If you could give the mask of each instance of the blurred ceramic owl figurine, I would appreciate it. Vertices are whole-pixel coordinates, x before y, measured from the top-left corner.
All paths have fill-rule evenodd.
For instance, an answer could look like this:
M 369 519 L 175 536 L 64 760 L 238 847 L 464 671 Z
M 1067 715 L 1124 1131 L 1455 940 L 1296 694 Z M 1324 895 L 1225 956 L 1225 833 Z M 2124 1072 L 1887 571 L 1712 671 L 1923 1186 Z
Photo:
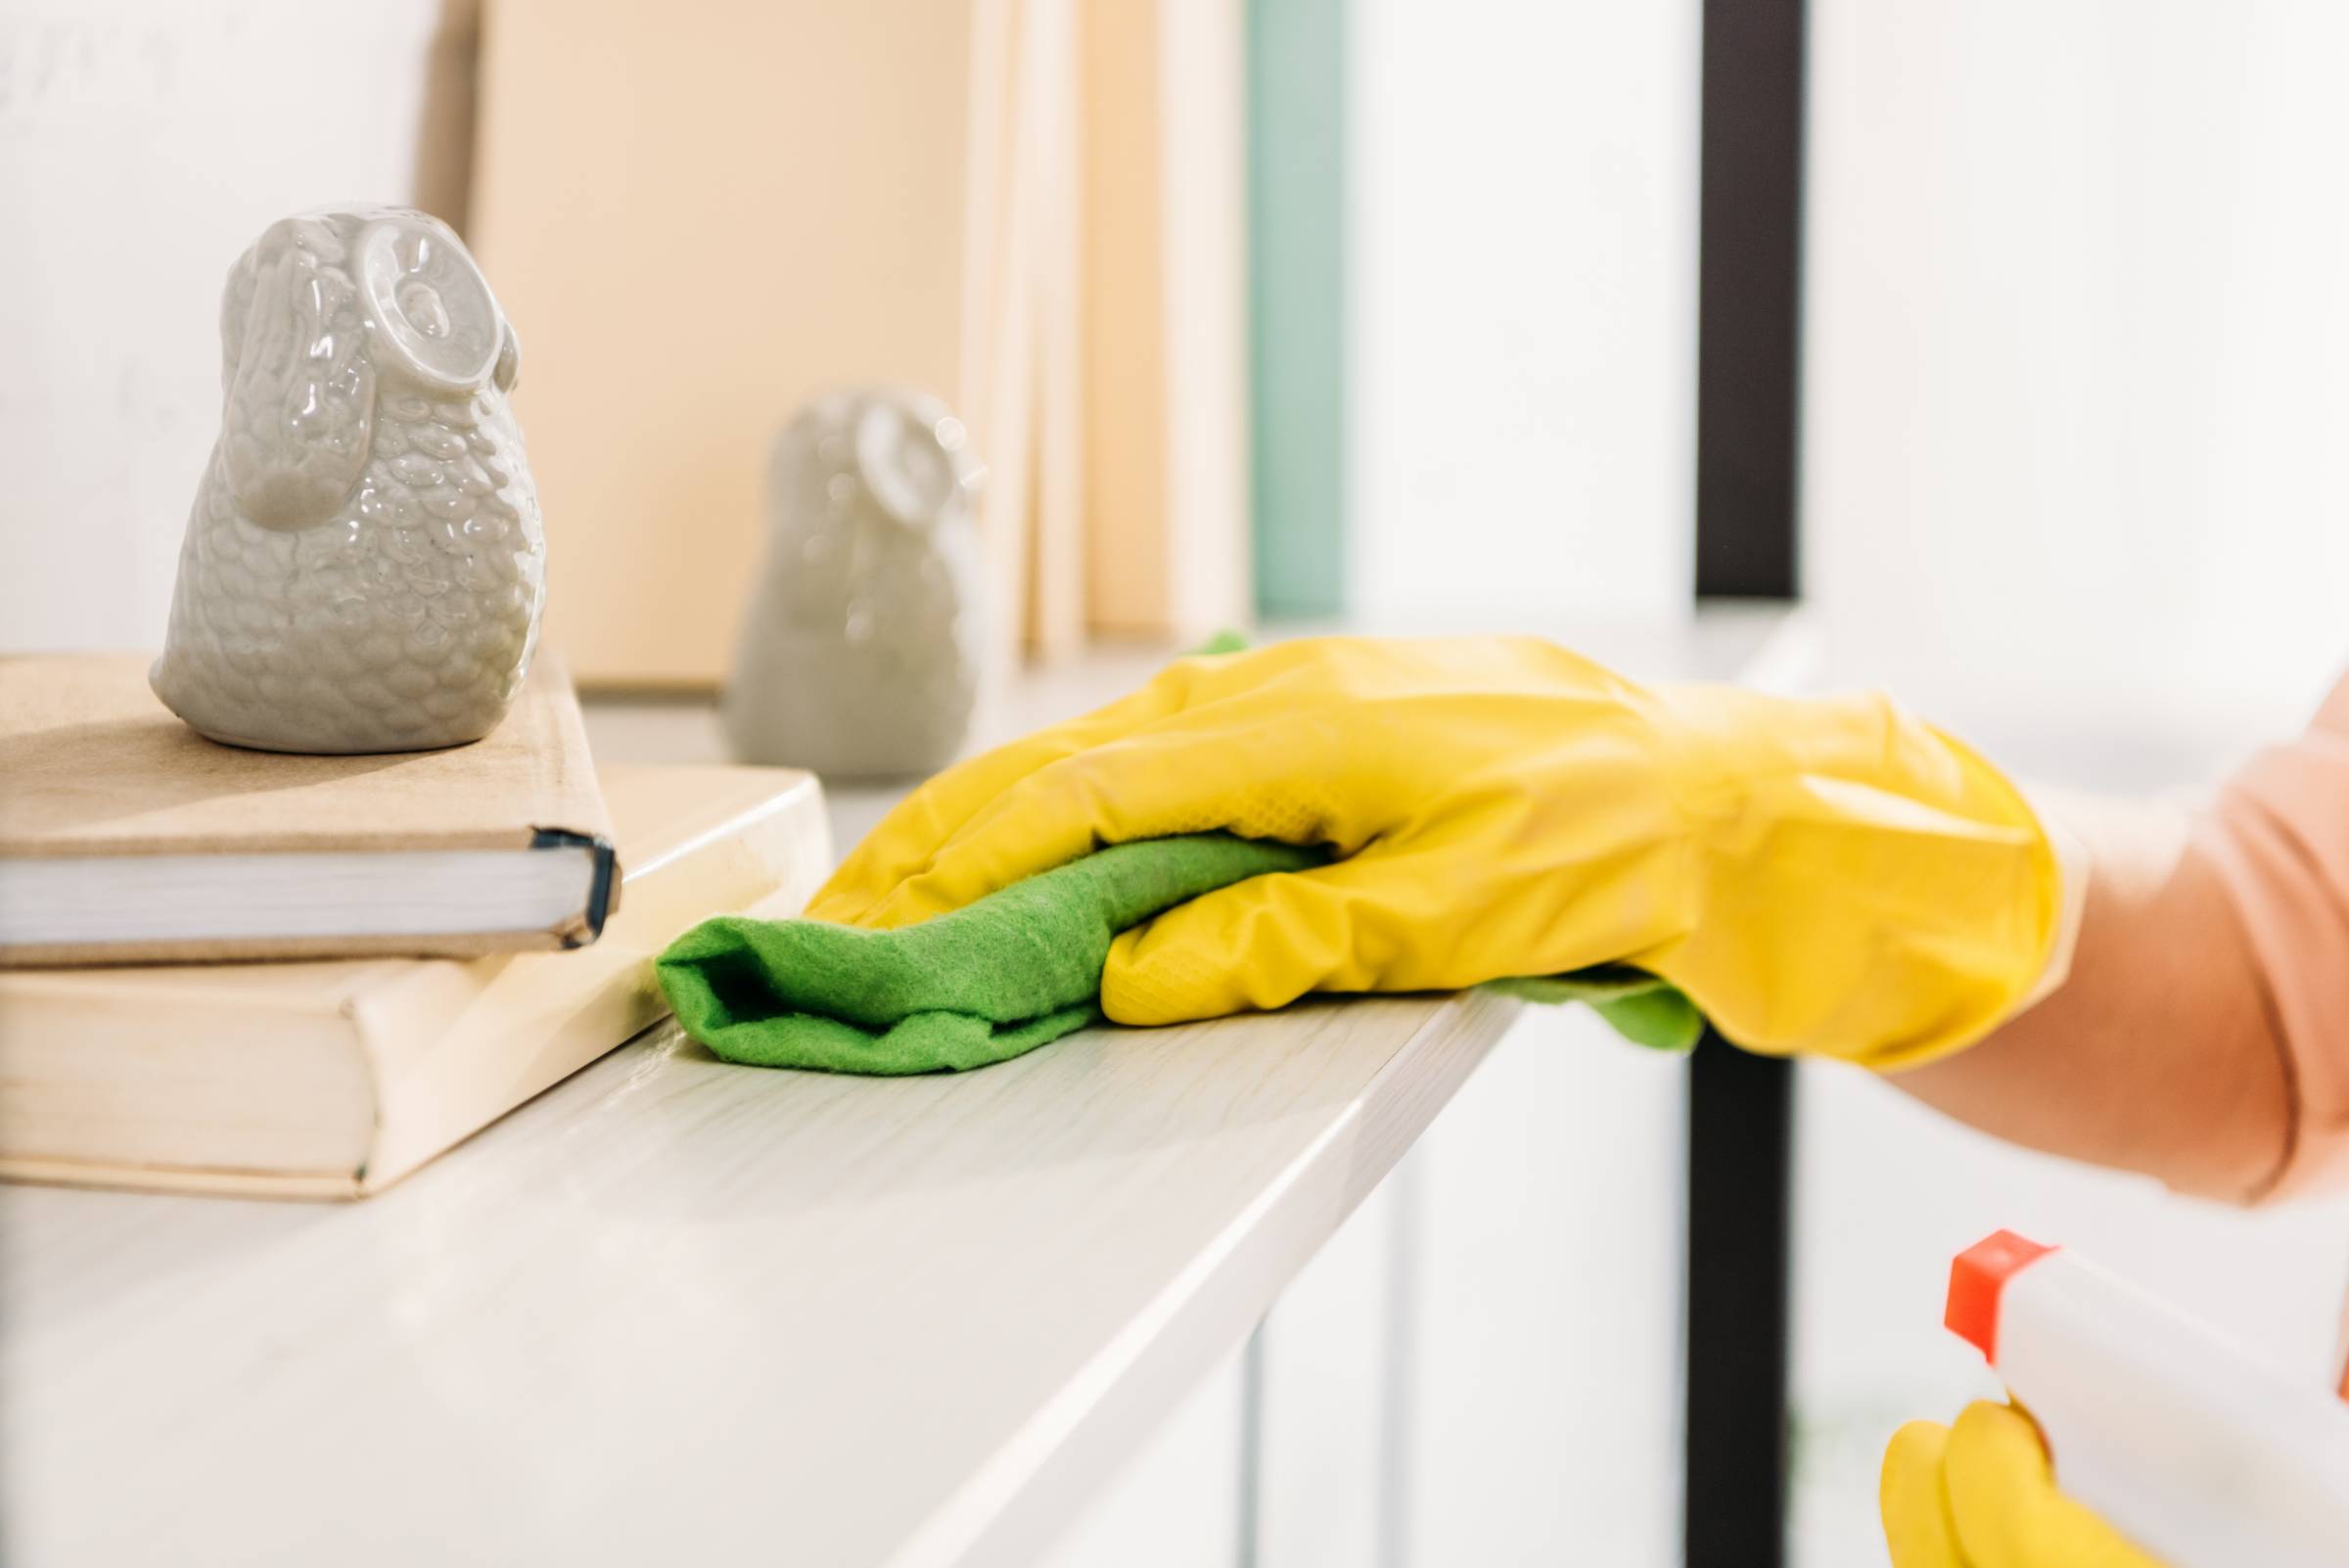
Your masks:
M 967 733 L 978 688 L 982 628 L 974 505 L 982 471 L 967 451 L 964 427 L 934 397 L 892 392 L 860 392 L 824 397 L 787 426 L 774 444 L 769 470 L 768 553 L 743 625 L 722 711 L 734 748 L 748 761 L 788 763 L 838 776 L 883 776 L 929 772 L 951 761 Z
M 352 207 L 292 216 L 269 227 L 230 271 L 221 311 L 224 397 L 222 425 L 195 500 L 182 551 L 165 646 L 150 676 L 161 699 L 203 735 L 238 746 L 298 753 L 371 753 L 446 747 L 479 739 L 495 726 L 528 670 L 544 598 L 543 535 L 535 492 L 508 397 L 518 370 L 518 344 L 477 264 L 447 226 L 421 211 Z

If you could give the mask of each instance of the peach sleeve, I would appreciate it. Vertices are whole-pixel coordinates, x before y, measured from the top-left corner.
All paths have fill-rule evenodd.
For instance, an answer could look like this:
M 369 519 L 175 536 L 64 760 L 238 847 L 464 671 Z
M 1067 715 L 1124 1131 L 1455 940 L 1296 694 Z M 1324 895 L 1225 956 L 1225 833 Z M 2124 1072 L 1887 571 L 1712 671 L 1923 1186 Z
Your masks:
M 2199 844 L 2224 882 L 2254 951 L 2272 1034 L 2279 1043 L 2290 1096 L 2291 1124 L 2284 1163 L 2265 1197 L 2349 1180 L 2349 678 L 2342 679 L 2299 740 L 2259 752 L 2231 778 L 2195 829 Z

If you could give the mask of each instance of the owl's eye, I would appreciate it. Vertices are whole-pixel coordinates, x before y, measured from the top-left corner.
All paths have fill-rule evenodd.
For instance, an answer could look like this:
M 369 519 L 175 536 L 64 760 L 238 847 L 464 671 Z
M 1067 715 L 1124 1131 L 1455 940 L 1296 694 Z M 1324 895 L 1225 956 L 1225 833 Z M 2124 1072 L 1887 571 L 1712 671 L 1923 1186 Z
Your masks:
M 425 338 L 438 341 L 448 337 L 451 325 L 448 313 L 438 292 L 422 282 L 410 281 L 399 289 L 396 298 L 398 308 L 412 329 Z
M 461 248 L 427 218 L 375 222 L 357 243 L 359 283 L 382 346 L 394 357 L 385 362 L 436 388 L 453 391 L 477 388 L 491 376 L 500 347 L 501 319 L 487 286 Z

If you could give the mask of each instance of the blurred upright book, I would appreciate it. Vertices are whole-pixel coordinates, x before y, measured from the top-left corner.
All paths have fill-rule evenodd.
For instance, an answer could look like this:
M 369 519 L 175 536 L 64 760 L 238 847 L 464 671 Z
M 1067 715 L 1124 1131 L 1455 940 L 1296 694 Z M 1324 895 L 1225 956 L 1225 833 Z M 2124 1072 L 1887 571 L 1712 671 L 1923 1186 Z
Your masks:
M 484 15 L 476 166 L 467 237 L 531 349 L 518 400 L 565 582 L 549 616 L 583 686 L 711 689 L 726 670 L 764 532 L 765 457 L 776 433 L 812 396 L 843 387 L 894 383 L 941 395 L 960 415 L 989 473 L 979 506 L 998 671 L 1022 652 L 1063 653 L 1094 631 L 1184 638 L 1245 619 L 1248 592 L 1244 47 L 1241 0 L 503 0 Z
M 817 781 L 792 769 L 616 766 L 602 775 L 627 867 L 624 902 L 595 945 L 575 951 L 449 959 L 386 959 L 0 972 L 0 1177 L 287 1197 L 358 1197 L 377 1190 L 637 1034 L 666 1013 L 649 961 L 676 933 L 713 912 L 795 915 L 830 866 L 829 833 Z
M 970 128 L 996 86 L 979 81 L 976 61 L 995 0 L 502 0 L 484 13 L 469 239 L 529 347 L 530 365 L 515 393 L 563 579 L 548 623 L 586 686 L 711 689 L 729 667 L 743 592 L 762 549 L 766 456 L 775 435 L 813 395 L 842 387 L 898 384 L 943 396 L 985 441 L 976 408 L 984 332 L 969 296 L 993 205 L 973 195 L 989 167 Z
M 1088 620 L 1097 631 L 1192 641 L 1247 621 L 1251 609 L 1245 21 L 1242 0 L 1090 0 L 1080 7 L 1084 163 L 1084 462 Z

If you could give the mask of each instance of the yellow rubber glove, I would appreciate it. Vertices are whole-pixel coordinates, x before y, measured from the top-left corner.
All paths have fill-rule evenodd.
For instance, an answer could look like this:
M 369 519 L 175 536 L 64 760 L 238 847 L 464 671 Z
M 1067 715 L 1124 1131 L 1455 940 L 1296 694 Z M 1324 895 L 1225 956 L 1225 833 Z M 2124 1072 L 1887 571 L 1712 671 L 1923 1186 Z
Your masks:
M 1895 1434 L 1884 1458 L 1880 1487 L 1881 1509 L 1893 1568 L 2162 1568 L 2157 1561 L 2132 1545 L 2100 1518 L 2057 1491 L 2048 1453 L 2030 1417 L 2011 1406 L 1981 1402 L 1968 1407 L 1951 1427 L 1928 1421 L 1911 1422 Z
M 808 910 L 817 917 L 886 929 L 933 916 L 1106 844 L 1213 829 L 1334 848 L 1343 858 L 1323 869 L 1256 879 L 1191 901 L 1118 939 L 1103 977 L 1104 1011 L 1123 1024 L 1160 1024 L 1278 1006 L 1310 992 L 1435 991 L 1625 961 L 1679 985 L 1731 1040 L 1763 1051 L 1821 1051 L 1888 1067 L 1970 1044 L 2018 1006 L 2046 966 L 2059 921 L 2060 872 L 2046 834 L 2019 793 L 1973 754 L 1877 697 L 1804 702 L 1716 686 L 1648 690 L 1538 639 L 1374 640 L 1333 637 L 1178 661 L 1128 699 L 950 768 L 905 800 L 844 863 Z

